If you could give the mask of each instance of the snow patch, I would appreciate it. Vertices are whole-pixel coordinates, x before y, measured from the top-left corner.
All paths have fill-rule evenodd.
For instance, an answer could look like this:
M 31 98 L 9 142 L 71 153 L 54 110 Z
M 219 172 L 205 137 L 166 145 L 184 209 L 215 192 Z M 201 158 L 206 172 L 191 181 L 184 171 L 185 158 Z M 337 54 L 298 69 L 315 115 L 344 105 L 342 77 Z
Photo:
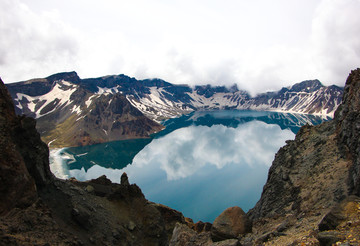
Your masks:
M 72 109 L 71 110 L 72 112 L 78 114 L 76 115 L 80 115 L 82 113 L 81 109 L 79 105 L 74 105 Z
M 86 104 L 87 108 L 91 105 L 92 101 L 93 98 L 97 96 L 96 95 L 92 95 L 85 101 L 85 106 Z
M 86 117 L 84 116 L 86 115 L 82 116 L 76 119 L 76 121 L 78 121 Z

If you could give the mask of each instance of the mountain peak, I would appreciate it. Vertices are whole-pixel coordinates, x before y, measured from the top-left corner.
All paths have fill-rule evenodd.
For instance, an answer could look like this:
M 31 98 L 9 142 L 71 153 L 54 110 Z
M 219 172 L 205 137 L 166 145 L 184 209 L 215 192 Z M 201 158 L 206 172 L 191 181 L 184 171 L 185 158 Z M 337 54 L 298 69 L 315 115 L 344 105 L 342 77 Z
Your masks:
M 308 80 L 301 82 L 297 83 L 290 87 L 290 91 L 297 92 L 306 92 L 310 93 L 315 91 L 323 87 L 322 83 L 318 80 L 317 79 L 315 80 Z
M 52 82 L 60 80 L 64 80 L 69 82 L 78 83 L 80 81 L 80 77 L 78 75 L 75 71 L 70 71 L 72 72 L 65 72 L 54 74 L 50 76 L 49 75 L 46 79 Z

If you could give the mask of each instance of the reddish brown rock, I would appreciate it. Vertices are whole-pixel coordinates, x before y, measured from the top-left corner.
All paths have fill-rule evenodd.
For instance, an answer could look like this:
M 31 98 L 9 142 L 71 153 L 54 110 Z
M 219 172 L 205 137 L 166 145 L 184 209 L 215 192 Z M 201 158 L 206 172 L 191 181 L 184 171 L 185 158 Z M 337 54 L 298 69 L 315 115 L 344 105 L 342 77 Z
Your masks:
M 222 212 L 215 220 L 212 226 L 211 231 L 211 236 L 214 241 L 219 241 L 227 239 L 236 238 L 240 235 L 245 234 L 251 231 L 251 223 L 244 211 L 240 207 L 234 206 L 236 207 L 231 207 Z

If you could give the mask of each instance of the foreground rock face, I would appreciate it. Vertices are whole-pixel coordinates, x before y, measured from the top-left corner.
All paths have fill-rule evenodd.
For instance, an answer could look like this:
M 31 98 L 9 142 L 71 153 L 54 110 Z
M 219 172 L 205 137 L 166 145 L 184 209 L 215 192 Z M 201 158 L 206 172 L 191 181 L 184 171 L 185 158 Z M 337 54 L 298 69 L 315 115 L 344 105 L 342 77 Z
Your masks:
M 306 213 L 317 210 L 319 211 L 324 207 L 330 207 L 342 200 L 348 195 L 348 186 L 345 177 L 348 177 L 350 161 L 346 159 L 336 143 L 335 125 L 331 122 L 316 127 L 304 126 L 298 133 L 294 141 L 288 141 L 287 145 L 279 150 L 269 171 L 268 179 L 264 187 L 262 195 L 260 200 L 253 209 L 249 212 L 249 216 L 253 219 L 283 215 L 289 213 L 299 214 L 304 212 Z
M 75 180 L 59 180 L 54 177 L 49 170 L 48 151 L 47 145 L 40 141 L 40 137 L 35 128 L 35 120 L 30 118 L 15 115 L 13 104 L 4 84 L 0 80 L 0 224 L 0 245 L 168 245 L 171 236 L 176 223 L 185 223 L 185 218 L 181 213 L 165 206 L 149 202 L 145 198 L 139 187 L 134 184 L 130 184 L 127 175 L 123 174 L 121 178 L 121 184 L 114 184 L 104 176 L 87 182 L 79 182 Z
M 270 169 L 268 179 L 259 202 L 249 214 L 253 219 L 272 216 L 289 212 L 294 212 L 298 213 L 331 206 L 346 198 L 349 194 L 358 192 L 358 155 L 359 151 L 360 119 L 360 68 L 350 74 L 346 83 L 343 103 L 336 113 L 334 121 L 329 122 L 316 126 L 305 126 L 301 128 L 294 141 L 288 141 L 286 146 L 279 150 Z

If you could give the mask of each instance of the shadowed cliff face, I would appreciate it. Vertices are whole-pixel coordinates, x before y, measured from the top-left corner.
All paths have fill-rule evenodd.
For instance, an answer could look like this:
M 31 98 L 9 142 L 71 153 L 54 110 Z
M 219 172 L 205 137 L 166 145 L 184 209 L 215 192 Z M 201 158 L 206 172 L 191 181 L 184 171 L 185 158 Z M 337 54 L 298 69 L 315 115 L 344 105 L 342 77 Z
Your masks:
M 16 153 L 24 162 L 28 171 L 33 178 L 37 186 L 42 186 L 48 183 L 53 177 L 49 167 L 49 153 L 47 145 L 41 141 L 40 136 L 36 129 L 36 122 L 33 118 L 22 116 L 16 116 L 14 112 L 14 107 L 10 97 L 2 81 L 0 81 L 1 91 L 2 95 L 1 96 L 2 125 L 8 131 L 4 134 L 10 134 L 3 138 L 5 146 L 8 139 L 10 145 L 11 143 L 15 144 L 15 148 L 13 149 Z M 5 151 L 4 151 L 6 153 L 10 153 Z
M 28 206 L 35 201 L 37 197 L 36 188 L 34 180 L 30 175 L 26 167 L 24 159 L 17 148 L 13 135 L 16 130 L 13 129 L 20 127 L 20 119 L 15 115 L 11 98 L 7 91 L 5 86 L 0 79 L 0 144 L 0 191 L 1 195 L 0 198 L 0 215 L 5 214 L 14 207 L 24 207 Z

